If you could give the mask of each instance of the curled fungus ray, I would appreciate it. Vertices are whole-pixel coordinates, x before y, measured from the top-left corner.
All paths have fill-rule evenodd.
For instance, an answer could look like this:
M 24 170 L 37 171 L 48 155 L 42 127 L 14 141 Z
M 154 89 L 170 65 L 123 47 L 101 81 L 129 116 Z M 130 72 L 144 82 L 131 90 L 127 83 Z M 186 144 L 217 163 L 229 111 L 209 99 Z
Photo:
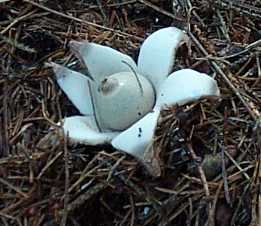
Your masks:
M 150 148 L 154 135 L 161 109 L 167 105 L 181 105 L 204 97 L 219 96 L 220 92 L 216 81 L 210 76 L 191 69 L 184 69 L 171 73 L 175 59 L 176 51 L 182 42 L 187 39 L 186 34 L 180 29 L 173 27 L 167 27 L 159 30 L 151 34 L 143 43 L 141 47 L 137 65 L 130 57 L 116 50 L 109 47 L 85 41 L 80 42 L 76 41 L 70 41 L 70 47 L 72 51 L 88 69 L 89 74 L 85 75 L 56 64 L 52 64 L 56 77 L 57 83 L 80 112 L 83 116 L 75 116 L 64 118 L 62 125 L 64 130 L 72 141 L 91 145 L 95 145 L 107 143 L 111 144 L 114 148 L 132 155 L 145 165 L 154 176 L 159 176 L 160 170 L 155 168 L 157 159 L 149 159 L 145 156 L 152 156 L 153 148 Z

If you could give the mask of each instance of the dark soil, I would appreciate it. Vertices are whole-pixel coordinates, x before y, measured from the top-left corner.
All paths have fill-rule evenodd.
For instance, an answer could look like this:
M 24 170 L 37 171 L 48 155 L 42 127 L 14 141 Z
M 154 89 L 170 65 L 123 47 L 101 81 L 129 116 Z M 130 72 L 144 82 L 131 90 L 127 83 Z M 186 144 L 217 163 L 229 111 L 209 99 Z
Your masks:
M 136 0 L 85 0 L 67 1 L 0 0 L 0 225 L 9 226 L 53 226 L 57 225 L 88 226 L 137 225 L 147 226 L 202 225 L 231 226 L 261 226 L 261 172 L 260 165 L 261 131 L 261 1 L 221 0 L 204 1 L 194 0 Z M 221 89 L 221 98 L 217 100 L 202 100 L 183 106 L 173 106 L 163 111 L 156 133 L 154 147 L 160 156 L 161 164 L 161 177 L 154 178 L 135 159 L 107 146 L 68 145 L 67 139 L 50 129 L 63 117 L 79 113 L 57 86 L 52 70 L 45 64 L 50 61 L 69 65 L 73 62 L 78 62 L 74 67 L 80 69 L 81 65 L 68 49 L 68 41 L 73 40 L 87 40 L 110 46 L 132 56 L 136 61 L 142 40 L 154 31 L 167 26 L 175 26 L 186 31 L 191 41 L 179 49 L 174 69 L 191 68 L 215 76 Z

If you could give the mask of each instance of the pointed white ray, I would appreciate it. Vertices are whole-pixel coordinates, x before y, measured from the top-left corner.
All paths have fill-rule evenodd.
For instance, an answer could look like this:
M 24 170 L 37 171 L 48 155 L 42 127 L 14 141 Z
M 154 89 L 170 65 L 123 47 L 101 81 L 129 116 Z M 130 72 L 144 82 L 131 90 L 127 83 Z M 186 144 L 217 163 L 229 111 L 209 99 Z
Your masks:
M 99 82 L 103 80 L 107 76 L 120 72 L 131 72 L 130 65 L 137 72 L 137 68 L 136 64 L 131 57 L 109 47 L 85 41 L 80 42 L 76 41 L 70 41 L 69 45 L 72 51 L 87 67 L 90 74 L 93 79 Z
M 139 73 L 147 77 L 153 84 L 156 90 L 162 82 L 171 72 L 175 59 L 175 55 L 177 49 L 181 43 L 186 37 L 185 33 L 181 30 L 177 28 L 173 27 L 167 27 L 169 28 L 164 28 L 157 31 L 151 34 L 144 42 L 141 47 L 140 52 L 138 59 L 138 69 Z
M 116 136 L 120 133 L 116 132 L 99 132 L 94 121 L 92 117 L 82 116 L 75 116 L 71 117 L 68 117 L 64 119 L 62 124 L 64 131 L 66 135 L 68 134 L 70 141 L 77 143 L 80 143 L 90 145 L 96 145 L 108 143 Z
M 149 113 L 129 128 L 121 133 L 116 137 L 112 140 L 112 146 L 117 149 L 127 153 L 135 157 L 145 164 L 146 164 L 144 158 L 146 149 L 152 144 L 153 140 L 154 132 L 156 128 L 157 124 L 157 121 L 160 114 L 160 110 L 156 108 L 155 110 Z
M 158 96 L 156 102 L 156 106 L 161 107 L 165 105 L 172 105 L 177 104 L 181 105 L 189 102 L 195 100 L 199 99 L 203 97 L 216 96 L 220 96 L 220 91 L 215 80 L 206 74 L 195 71 L 191 69 L 185 69 L 174 72 L 163 82 L 158 91 Z
M 61 88 L 72 102 L 82 114 L 87 115 L 93 115 L 93 110 L 91 97 L 90 93 L 89 84 L 88 84 L 90 81 L 88 77 L 78 72 L 69 69 L 60 65 L 54 63 L 50 63 L 56 76 L 57 82 Z

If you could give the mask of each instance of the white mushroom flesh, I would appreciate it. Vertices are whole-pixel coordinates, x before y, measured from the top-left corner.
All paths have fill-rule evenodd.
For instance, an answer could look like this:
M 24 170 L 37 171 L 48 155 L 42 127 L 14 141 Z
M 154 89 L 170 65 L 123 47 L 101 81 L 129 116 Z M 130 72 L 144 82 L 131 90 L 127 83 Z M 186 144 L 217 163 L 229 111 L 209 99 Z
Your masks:
M 132 68 L 137 72 L 137 66 L 133 59 L 127 55 L 109 47 L 101 45 L 94 43 L 90 43 L 86 41 L 80 42 L 74 41 L 70 41 L 70 47 L 72 51 L 87 67 L 91 77 L 98 82 L 100 82 L 106 77 L 116 73 L 124 71 L 129 72 Z
M 145 163 L 145 158 L 144 160 L 146 150 L 150 144 L 152 145 L 154 133 L 157 125 L 158 118 L 160 114 L 160 110 L 156 108 L 126 130 L 125 131 L 121 133 L 112 140 L 112 146 L 117 149 L 126 152 L 131 155 L 137 158 L 144 163 Z
M 175 59 L 176 50 L 181 43 L 186 37 L 184 32 L 174 27 L 168 27 L 155 32 L 146 39 L 142 45 L 138 61 L 138 67 L 130 57 L 112 48 L 93 43 L 71 41 L 70 46 L 72 50 L 82 62 L 86 65 L 91 76 L 95 82 L 90 82 L 89 78 L 79 73 L 58 65 L 53 64 L 54 71 L 57 77 L 57 82 L 69 98 L 80 111 L 83 114 L 89 116 L 77 116 L 65 118 L 62 124 L 65 133 L 69 135 L 70 140 L 81 143 L 93 145 L 107 143 L 111 143 L 117 149 L 133 155 L 146 165 L 148 165 L 145 155 L 153 142 L 153 138 L 160 112 L 163 106 L 177 104 L 181 105 L 200 98 L 210 96 L 219 96 L 220 94 L 216 81 L 208 75 L 189 69 L 180 70 L 175 72 L 170 75 Z
M 73 103 L 82 114 L 87 115 L 93 115 L 93 109 L 91 99 L 90 89 L 89 85 L 91 82 L 88 77 L 78 72 L 69 69 L 60 65 L 53 63 L 52 62 L 53 70 L 55 73 L 57 82 L 61 88 L 66 94 L 67 96 Z
M 90 145 L 95 145 L 109 143 L 114 137 L 118 135 L 118 133 L 116 132 L 100 132 L 95 124 L 95 123 L 91 117 L 83 116 L 75 116 L 71 117 L 68 117 L 63 120 L 62 125 L 66 136 L 68 134 L 71 142 L 80 143 Z
M 155 89 L 156 90 L 172 71 L 175 60 L 176 51 L 179 46 L 185 41 L 187 37 L 185 33 L 181 30 L 177 28 L 173 27 L 167 27 L 169 28 L 164 28 L 157 31 L 153 33 L 147 38 L 146 38 L 141 47 L 138 59 L 138 72 L 145 76 L 151 81 Z
M 184 69 L 172 73 L 162 84 L 159 89 L 156 104 L 157 107 L 161 107 L 165 105 L 172 105 L 177 104 L 181 105 L 204 97 L 216 96 L 220 96 L 220 91 L 215 80 L 206 74 L 195 71 L 191 69 Z
M 141 118 L 153 108 L 155 101 L 155 97 L 153 87 L 147 79 L 140 75 L 135 74 L 132 72 L 120 72 L 112 75 L 103 80 L 98 88 L 98 92 L 95 96 L 95 103 L 97 115 L 98 120 L 101 128 L 113 130 L 123 130 L 127 128 L 137 121 Z

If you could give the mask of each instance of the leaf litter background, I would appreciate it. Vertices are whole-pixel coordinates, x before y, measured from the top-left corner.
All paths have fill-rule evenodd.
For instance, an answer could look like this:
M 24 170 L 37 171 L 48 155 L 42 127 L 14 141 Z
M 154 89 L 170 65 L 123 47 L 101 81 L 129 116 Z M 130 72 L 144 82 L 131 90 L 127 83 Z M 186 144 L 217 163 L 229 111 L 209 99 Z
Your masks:
M 234 225 L 261 225 L 260 171 L 261 119 L 261 68 L 260 64 L 261 44 L 261 1 L 236 1 L 218 0 L 214 1 L 184 0 L 177 1 L 163 0 L 119 0 L 43 1 L 24 0 L 18 1 L 0 0 L 0 174 L 0 225 L 45 225 L 74 225 L 108 226 L 115 225 L 215 225 L 219 226 Z M 71 39 L 80 40 L 84 39 L 110 46 L 137 58 L 140 45 L 146 36 L 157 29 L 173 25 L 187 31 L 191 41 L 179 49 L 174 69 L 191 68 L 216 76 L 223 96 L 218 100 L 203 100 L 179 107 L 175 106 L 165 109 L 159 122 L 153 145 L 160 160 L 162 173 L 159 178 L 152 178 L 136 160 L 107 146 L 95 147 L 68 144 L 67 138 L 50 129 L 60 118 L 78 113 L 58 87 L 52 72 L 45 63 L 52 61 L 80 70 L 82 66 L 68 50 L 68 43 Z

